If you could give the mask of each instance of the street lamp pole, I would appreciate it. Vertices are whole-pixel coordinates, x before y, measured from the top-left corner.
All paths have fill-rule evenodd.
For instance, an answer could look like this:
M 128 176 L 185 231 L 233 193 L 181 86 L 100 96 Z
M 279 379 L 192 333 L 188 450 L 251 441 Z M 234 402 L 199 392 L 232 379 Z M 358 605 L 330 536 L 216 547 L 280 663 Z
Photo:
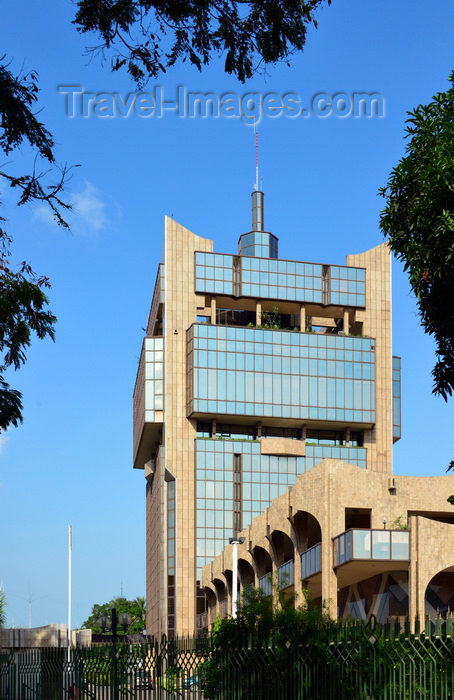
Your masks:
M 118 621 L 121 624 L 126 632 L 127 627 L 131 624 L 131 616 L 127 613 L 121 613 L 118 618 L 116 607 L 111 609 L 111 620 L 106 616 L 101 617 L 98 622 L 104 634 L 110 623 L 112 633 L 111 637 L 112 643 L 112 672 L 111 685 L 113 693 L 112 694 L 112 700 L 119 700 L 118 666 L 117 649 L 117 635 Z
M 118 676 L 118 670 L 117 647 L 117 627 L 118 621 L 117 612 L 116 608 L 112 608 L 112 617 L 111 621 L 112 637 L 113 667 L 113 700 L 118 700 L 119 695 Z
M 237 617 L 238 600 L 238 544 L 242 544 L 245 539 L 244 537 L 238 538 L 239 537 L 229 539 L 229 543 L 233 546 L 232 555 L 232 617 L 235 618 Z

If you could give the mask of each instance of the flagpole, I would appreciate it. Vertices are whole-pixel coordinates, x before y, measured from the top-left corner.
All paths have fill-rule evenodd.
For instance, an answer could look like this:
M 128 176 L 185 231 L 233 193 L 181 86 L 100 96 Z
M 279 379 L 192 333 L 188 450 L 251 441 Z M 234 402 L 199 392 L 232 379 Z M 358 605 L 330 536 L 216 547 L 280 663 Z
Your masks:
M 68 650 L 71 646 L 71 628 L 72 620 L 71 622 L 72 592 L 72 527 L 70 524 L 68 527 L 68 631 L 67 629 L 68 637 Z

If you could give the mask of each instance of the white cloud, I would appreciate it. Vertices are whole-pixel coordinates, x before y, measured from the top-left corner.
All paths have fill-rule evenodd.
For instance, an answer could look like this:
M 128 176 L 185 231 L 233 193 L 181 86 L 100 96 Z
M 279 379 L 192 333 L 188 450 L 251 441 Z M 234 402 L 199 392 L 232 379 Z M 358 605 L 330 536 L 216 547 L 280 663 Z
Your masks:
M 97 233 L 108 225 L 108 220 L 105 210 L 105 205 L 100 192 L 92 183 L 86 181 L 83 188 L 79 191 L 70 192 L 67 200 L 72 207 L 72 212 L 62 212 L 64 219 L 68 221 L 72 231 L 79 234 L 90 234 Z M 35 218 L 46 224 L 57 224 L 50 208 L 45 205 L 40 205 L 34 211 Z
M 7 442 L 9 438 L 7 432 L 5 432 L 0 434 L 0 455 L 2 454 L 5 448 Z
M 55 220 L 49 207 L 44 205 L 38 205 L 33 211 L 34 217 L 40 221 L 47 224 L 52 224 L 52 223 L 56 224 Z
M 102 199 L 99 191 L 93 184 L 86 182 L 83 190 L 79 192 L 73 192 L 70 196 L 70 202 L 73 207 L 73 215 L 75 215 L 74 225 L 78 228 L 88 227 L 89 230 L 97 232 L 104 228 L 108 222 L 105 212 L 105 205 Z

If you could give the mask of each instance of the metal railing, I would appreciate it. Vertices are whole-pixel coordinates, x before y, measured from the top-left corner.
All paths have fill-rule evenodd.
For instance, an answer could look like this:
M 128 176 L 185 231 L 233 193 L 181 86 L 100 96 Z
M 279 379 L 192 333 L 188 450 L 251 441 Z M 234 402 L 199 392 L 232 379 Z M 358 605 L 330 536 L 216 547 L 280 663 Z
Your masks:
M 197 700 L 203 698 L 199 670 L 200 664 L 207 658 L 210 643 L 205 639 L 183 639 L 169 641 L 164 636 L 160 642 L 136 645 L 123 643 L 117 644 L 115 656 L 111 645 L 97 645 L 67 649 L 52 648 L 34 649 L 19 653 L 13 651 L 0 654 L 0 700 L 162 700 L 172 698 L 181 698 Z
M 208 612 L 204 612 L 196 615 L 196 626 L 198 630 L 206 628 L 208 624 Z
M 318 543 L 301 554 L 301 562 L 302 572 L 301 576 L 302 580 L 308 579 L 308 578 L 321 571 L 321 543 Z
M 289 561 L 277 568 L 277 581 L 279 590 L 283 589 L 290 586 L 294 584 L 294 560 L 289 560 Z
M 407 619 L 402 627 L 398 621 L 379 628 L 373 615 L 368 623 L 351 621 L 295 630 L 291 626 L 274 631 L 265 638 L 258 638 L 251 633 L 231 634 L 229 642 L 221 647 L 211 647 L 210 638 L 166 640 L 142 645 L 118 644 L 114 662 L 112 646 L 108 645 L 71 649 L 35 649 L 24 652 L 4 652 L 0 654 L 0 700 L 162 700 L 170 698 L 201 700 L 388 700 L 451 700 L 454 696 L 454 648 L 452 614 L 445 619 L 427 620 L 421 625 L 417 619 L 412 627 Z
M 277 631 L 266 638 L 247 636 L 231 637 L 227 649 L 213 649 L 210 663 L 215 675 L 206 677 L 205 698 L 212 700 L 451 700 L 454 696 L 454 645 L 452 637 L 452 622 L 439 624 L 438 635 L 429 622 L 424 631 L 419 630 L 413 634 L 405 627 L 387 625 L 383 631 L 374 624 L 351 621 L 343 625 L 295 631 L 291 629 Z
M 221 600 L 219 604 L 220 606 L 220 613 L 222 617 L 226 617 L 228 614 L 228 602 L 229 604 L 228 598 L 224 598 L 226 599 Z
M 262 591 L 265 596 L 271 595 L 272 593 L 272 575 L 273 574 L 269 573 L 259 578 L 258 585 L 258 586 Z
M 350 529 L 333 539 L 334 566 L 338 566 L 354 559 L 366 560 L 403 561 L 409 561 L 410 556 L 409 531 L 398 530 Z

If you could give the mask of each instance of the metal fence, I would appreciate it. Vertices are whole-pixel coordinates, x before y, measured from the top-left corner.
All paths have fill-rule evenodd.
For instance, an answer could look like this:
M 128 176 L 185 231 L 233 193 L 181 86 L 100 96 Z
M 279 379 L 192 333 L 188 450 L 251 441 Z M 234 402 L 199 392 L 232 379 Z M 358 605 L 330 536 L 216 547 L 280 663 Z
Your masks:
M 182 639 L 170 641 L 163 637 L 160 643 L 138 644 L 96 645 L 67 650 L 55 648 L 34 649 L 22 652 L 13 651 L 0 654 L 0 700 L 165 700 L 173 698 L 202 699 L 198 666 L 207 657 L 208 640 L 192 640 Z
M 439 620 L 434 624 L 428 620 L 422 631 L 417 623 L 412 634 L 408 621 L 401 627 L 399 623 L 379 628 L 373 616 L 368 624 L 351 622 L 340 627 L 313 629 L 303 633 L 264 639 L 229 639 L 222 650 L 214 648 L 208 666 L 214 666 L 205 677 L 206 697 L 216 700 L 454 700 L 454 643 L 452 637 L 452 620 L 445 621 Z
M 454 700 L 454 646 L 451 619 L 425 623 L 423 630 L 417 622 L 412 631 L 407 621 L 379 628 L 372 617 L 368 624 L 350 622 L 338 628 L 312 630 L 295 635 L 289 630 L 288 638 L 233 637 L 223 648 L 210 648 L 210 639 L 169 641 L 165 637 L 158 643 L 105 645 L 67 650 L 52 648 L 0 654 L 0 700 L 161 700 L 169 698 L 226 700 Z

